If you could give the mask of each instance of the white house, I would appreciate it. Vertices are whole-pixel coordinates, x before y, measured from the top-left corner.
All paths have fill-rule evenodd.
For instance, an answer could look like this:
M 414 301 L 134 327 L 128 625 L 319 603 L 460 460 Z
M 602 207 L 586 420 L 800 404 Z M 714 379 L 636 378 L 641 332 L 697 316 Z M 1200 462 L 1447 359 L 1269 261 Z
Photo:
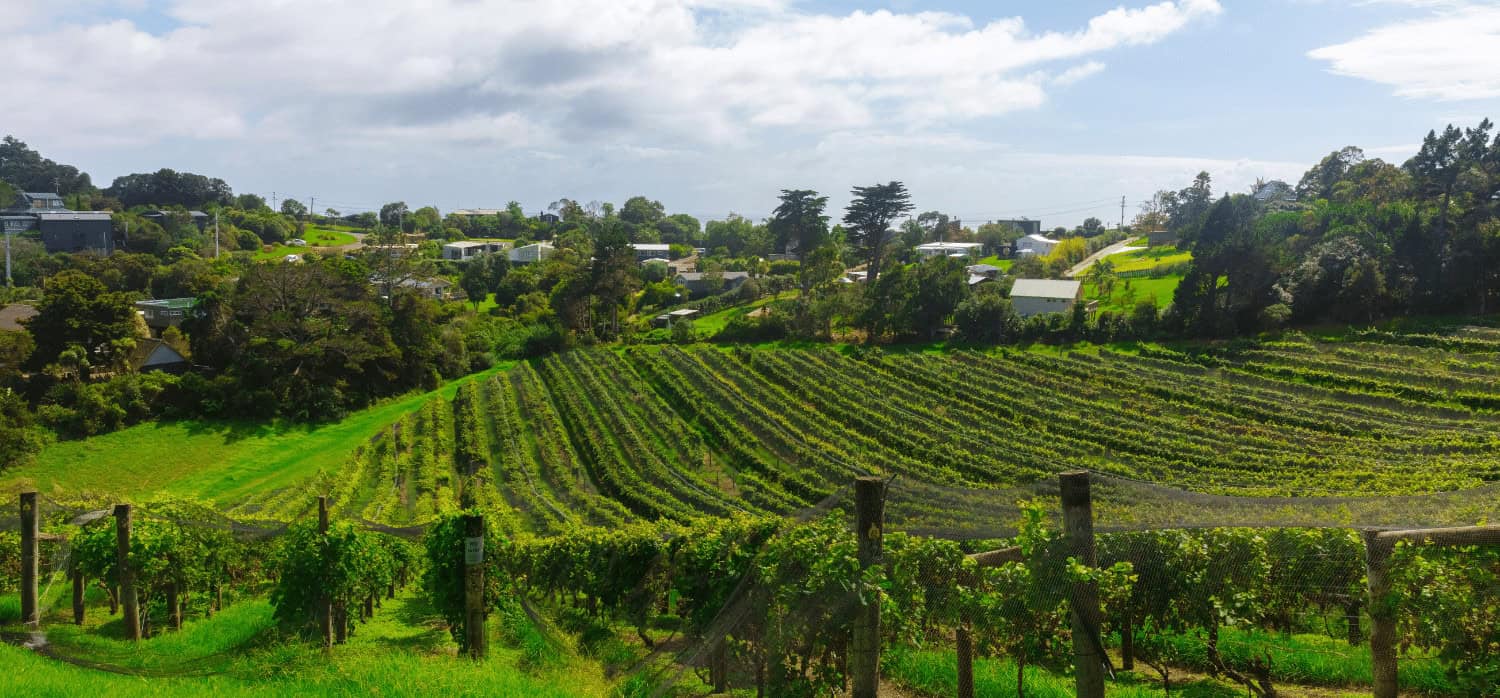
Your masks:
M 1044 256 L 1050 253 L 1059 242 L 1039 234 L 1031 234 L 1018 239 L 1015 244 L 1015 256 L 1032 255 Z
M 493 241 L 467 240 L 447 243 L 442 246 L 442 258 L 449 260 L 466 260 L 482 255 L 502 252 L 509 248 L 509 243 Z
M 919 245 L 915 248 L 922 259 L 943 256 L 953 256 L 960 257 L 977 256 L 984 246 L 980 243 L 952 242 L 933 242 Z
M 1017 279 L 1014 283 L 1010 296 L 1012 305 L 1017 314 L 1024 317 L 1048 313 L 1068 313 L 1081 296 L 1082 283 L 1075 280 L 1030 279 Z
M 509 254 L 509 261 L 514 264 L 522 264 L 538 262 L 550 256 L 556 248 L 547 243 L 535 243 L 512 249 Z
M 638 262 L 643 262 L 650 259 L 657 258 L 668 258 L 670 254 L 670 246 L 666 244 L 642 243 L 634 243 L 629 246 L 635 251 L 636 258 Z

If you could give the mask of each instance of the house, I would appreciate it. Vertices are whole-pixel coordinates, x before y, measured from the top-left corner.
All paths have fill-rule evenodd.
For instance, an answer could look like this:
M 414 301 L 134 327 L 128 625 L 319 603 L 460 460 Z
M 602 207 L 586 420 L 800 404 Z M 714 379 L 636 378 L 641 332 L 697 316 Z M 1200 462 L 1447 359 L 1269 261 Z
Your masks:
M 419 294 L 435 300 L 446 300 L 452 298 L 451 289 L 454 282 L 438 277 L 424 279 L 405 279 L 397 284 L 397 288 L 413 290 Z
M 1041 225 L 1039 220 L 1023 219 L 1004 219 L 992 221 L 993 223 L 1004 226 L 1009 226 L 1014 228 L 1021 232 L 1023 236 L 1028 235 L 1041 235 Z
M 136 301 L 134 305 L 138 313 L 144 320 L 148 327 L 159 332 L 167 328 L 180 326 L 184 318 L 197 316 L 196 307 L 198 303 L 197 298 L 183 298 L 158 299 Z
M 148 212 L 142 214 L 142 217 L 165 226 L 178 212 L 163 210 L 157 210 Z M 201 232 L 206 229 L 210 221 L 211 217 L 207 214 L 201 211 L 192 210 L 185 212 L 196 228 Z
M 67 211 L 64 200 L 57 193 L 18 192 L 16 200 L 6 210 L 31 212 L 46 211 Z
M 23 324 L 31 318 L 36 316 L 39 312 L 35 306 L 25 303 L 14 303 L 0 307 L 0 331 L 25 331 L 27 327 Z
M 459 209 L 451 212 L 449 215 L 464 217 L 487 216 L 496 216 L 503 212 L 503 209 Z
M 1179 242 L 1176 234 L 1165 230 L 1154 230 L 1147 233 L 1147 242 L 1148 246 L 1153 247 L 1175 245 Z
M 656 258 L 667 258 L 670 254 L 670 246 L 667 244 L 635 243 L 629 246 L 635 251 L 636 258 L 638 262 L 643 262 L 649 259 Z
M 699 314 L 699 310 L 687 308 L 683 308 L 656 316 L 652 321 L 653 326 L 660 327 L 670 327 L 672 322 L 690 319 Z
M 556 249 L 548 243 L 534 243 L 512 249 L 509 253 L 509 261 L 513 264 L 525 264 L 539 262 L 552 255 Z
M 686 272 L 678 274 L 674 280 L 676 284 L 686 287 L 692 296 L 700 296 L 711 295 L 736 289 L 749 279 L 749 273 L 741 271 L 727 271 L 725 272 Z
M 50 209 L 33 213 L 47 253 L 68 252 L 90 252 L 107 255 L 113 252 L 113 225 L 111 212 L 81 212 Z
M 1012 288 L 1010 297 L 1012 306 L 1018 315 L 1026 317 L 1048 313 L 1068 312 L 1080 298 L 1082 286 L 1081 281 L 1071 280 L 1031 279 L 1017 279 Z
M 965 270 L 968 274 L 973 275 L 983 276 L 991 279 L 995 279 L 1003 273 L 1003 270 L 996 266 L 988 264 L 974 264 L 966 266 Z
M 1060 242 L 1038 234 L 1031 234 L 1018 239 L 1015 244 L 1015 253 L 1017 257 L 1028 255 L 1047 256 Z
M 467 260 L 478 256 L 503 252 L 509 249 L 509 243 L 494 241 L 472 240 L 467 240 L 448 243 L 442 246 L 441 255 L 444 260 Z
M 158 371 L 177 374 L 183 373 L 190 368 L 190 363 L 183 355 L 161 340 L 148 338 L 139 340 L 129 360 L 130 368 L 137 372 Z
M 980 243 L 950 242 L 933 242 L 918 245 L 916 249 L 920 257 L 924 259 L 942 256 L 955 257 L 964 257 L 977 256 L 984 246 Z

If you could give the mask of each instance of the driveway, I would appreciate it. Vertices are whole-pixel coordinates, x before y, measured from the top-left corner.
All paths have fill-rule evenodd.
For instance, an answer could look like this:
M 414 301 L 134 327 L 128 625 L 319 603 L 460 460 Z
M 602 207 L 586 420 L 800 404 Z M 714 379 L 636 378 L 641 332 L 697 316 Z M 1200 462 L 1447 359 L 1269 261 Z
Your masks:
M 1136 237 L 1130 237 L 1100 250 L 1066 271 L 1064 275 L 1069 278 L 1073 278 L 1081 274 L 1094 264 L 1098 260 L 1117 253 L 1129 246 L 1140 238 Z

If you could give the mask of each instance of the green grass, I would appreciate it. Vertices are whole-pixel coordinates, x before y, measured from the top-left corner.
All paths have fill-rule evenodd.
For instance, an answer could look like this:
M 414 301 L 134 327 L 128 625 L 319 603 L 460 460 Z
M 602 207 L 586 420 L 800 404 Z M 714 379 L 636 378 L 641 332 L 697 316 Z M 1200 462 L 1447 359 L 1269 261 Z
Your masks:
M 882 673 L 889 680 L 925 695 L 936 696 L 953 696 L 957 691 L 956 655 L 951 651 L 915 650 L 893 650 L 882 656 Z M 1016 664 L 1008 659 L 975 658 L 974 667 L 974 695 L 990 697 L 1017 697 Z M 1027 667 L 1024 680 L 1026 696 L 1034 698 L 1070 698 L 1075 695 L 1074 679 L 1070 676 L 1056 674 L 1037 667 Z M 1117 674 L 1117 681 L 1106 682 L 1106 695 L 1112 698 L 1143 698 L 1165 696 L 1161 689 L 1130 675 Z M 1211 681 L 1199 681 L 1179 687 L 1174 685 L 1172 695 L 1187 698 L 1229 698 L 1242 695 L 1242 691 Z
M 8 594 L 0 595 L 0 626 L 17 622 L 21 618 L 20 601 L 18 593 L 10 593 Z
M 188 623 L 180 633 L 166 633 L 136 644 L 110 637 L 108 624 L 95 627 L 50 626 L 48 633 L 60 655 L 142 674 L 115 673 L 76 666 L 9 645 L 0 645 L 0 661 L 8 670 L 0 675 L 0 695 L 69 696 L 360 696 L 492 695 L 497 696 L 595 696 L 607 694 L 609 686 L 598 664 L 569 655 L 541 668 L 526 663 L 522 651 L 504 646 L 500 624 L 492 623 L 491 655 L 480 663 L 457 657 L 451 638 L 419 595 L 406 594 L 386 602 L 371 621 L 356 627 L 348 643 L 326 654 L 309 642 L 283 636 L 274 629 L 269 606 L 264 600 L 247 601 L 225 609 L 213 619 Z
M 1152 300 L 1159 308 L 1163 308 L 1172 302 L 1176 289 L 1183 277 L 1179 275 L 1157 278 L 1140 277 L 1116 280 L 1112 297 L 1105 299 L 1101 298 L 1097 284 L 1086 280 L 1084 284 L 1084 296 L 1087 300 L 1100 300 L 1100 310 L 1108 310 L 1129 312 L 1138 303 L 1143 300 Z M 1127 282 L 1134 291 L 1134 301 L 1130 300 L 1126 289 Z
M 1008 272 L 1014 263 L 1014 259 L 1002 259 L 996 255 L 992 255 L 978 260 L 977 264 L 987 264 L 998 267 L 1004 272 Z
M 451 399 L 460 384 L 504 370 L 507 364 L 451 382 L 436 391 L 399 397 L 354 413 L 338 422 L 321 425 L 259 424 L 243 421 L 186 420 L 148 423 L 83 440 L 57 442 L 44 449 L 33 465 L 0 476 L 0 492 L 12 495 L 28 488 L 70 499 L 81 495 L 147 498 L 158 495 L 199 498 L 226 506 L 272 490 L 294 486 L 320 471 L 333 474 L 360 443 L 437 395 Z
M 258 261 L 273 261 L 282 259 L 286 254 L 302 254 L 313 248 L 324 248 L 339 247 L 357 242 L 353 235 L 343 231 L 307 225 L 301 237 L 309 244 L 304 247 L 281 244 L 273 245 L 269 252 L 263 249 L 254 255 L 254 259 Z
M 1177 264 L 1191 261 L 1192 257 L 1190 252 L 1177 250 L 1175 246 L 1160 246 L 1139 250 L 1133 250 L 1112 255 L 1107 258 L 1114 264 L 1116 273 L 1149 270 L 1158 266 Z
M 1272 678 L 1277 681 L 1307 685 L 1339 687 L 1368 686 L 1372 680 L 1369 646 L 1350 646 L 1346 642 L 1321 635 L 1301 634 L 1285 635 L 1257 630 L 1227 628 L 1221 631 L 1220 650 L 1222 657 L 1232 666 L 1247 662 L 1253 657 L 1270 655 Z M 1404 690 L 1454 695 L 1459 693 L 1448 680 L 1441 664 L 1433 659 L 1416 655 L 1399 658 L 1399 684 Z M 1186 667 L 1202 670 L 1208 667 L 1206 647 L 1199 637 L 1190 634 L 1169 638 Z
M 733 318 L 744 316 L 753 311 L 764 306 L 794 299 L 797 294 L 797 290 L 788 290 L 775 295 L 758 299 L 748 304 L 731 307 L 692 320 L 699 335 L 705 337 L 711 337 L 723 329 Z

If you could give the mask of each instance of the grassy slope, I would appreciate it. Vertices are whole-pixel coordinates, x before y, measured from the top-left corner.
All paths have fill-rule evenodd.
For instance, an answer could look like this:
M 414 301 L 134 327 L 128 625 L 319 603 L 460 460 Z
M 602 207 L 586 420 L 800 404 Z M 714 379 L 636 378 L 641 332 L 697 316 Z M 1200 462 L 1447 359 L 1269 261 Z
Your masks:
M 312 644 L 280 638 L 272 631 L 271 605 L 259 598 L 231 606 L 213 619 L 189 623 L 181 633 L 167 633 L 142 642 L 137 648 L 114 637 L 117 618 L 82 630 L 60 624 L 49 624 L 49 635 L 58 654 L 154 674 L 148 678 L 81 668 L 0 643 L 0 661 L 8 670 L 0 675 L 0 695 L 63 696 L 300 696 L 437 695 L 580 696 L 605 694 L 608 687 L 597 664 L 574 657 L 562 659 L 559 665 L 533 671 L 522 667 L 521 654 L 492 640 L 490 657 L 478 664 L 455 656 L 452 640 L 415 595 L 404 595 L 386 603 L 370 623 L 357 627 L 349 642 L 326 656 Z
M 1108 257 L 1114 264 L 1116 273 L 1148 270 L 1160 265 L 1165 265 L 1183 263 L 1191 260 L 1191 253 L 1186 251 L 1179 251 L 1173 246 L 1159 246 L 1140 250 L 1135 250 L 1119 253 Z
M 270 252 L 262 251 L 256 253 L 254 257 L 257 261 L 278 260 L 289 254 L 301 254 L 315 247 L 338 247 L 354 243 L 356 239 L 353 235 L 342 231 L 311 226 L 307 226 L 302 236 L 309 244 L 305 247 L 297 247 L 286 245 L 274 245 Z
M 1101 299 L 1097 285 L 1090 281 L 1084 282 L 1084 295 L 1086 299 L 1100 300 L 1100 310 L 1129 311 L 1142 300 L 1153 300 L 1160 309 L 1172 302 L 1176 289 L 1183 277 L 1174 275 L 1158 278 L 1133 278 L 1117 280 L 1111 299 Z M 1127 281 L 1135 292 L 1134 303 L 1126 303 L 1127 296 L 1124 289 Z
M 788 290 L 778 294 L 758 299 L 748 304 L 735 306 L 709 314 L 693 320 L 694 326 L 701 336 L 710 337 L 723 329 L 732 318 L 746 315 L 754 310 L 773 303 L 795 299 L 797 294 L 797 290 Z
M 438 394 L 451 399 L 460 384 L 503 370 L 504 366 L 454 381 L 436 391 L 397 398 L 352 414 L 339 422 L 322 425 L 259 425 L 243 422 L 184 421 L 149 423 L 85 440 L 58 442 L 46 448 L 32 466 L 0 476 L 0 492 L 11 494 L 33 486 L 41 492 L 69 496 L 82 494 L 148 497 L 159 494 L 205 498 L 224 505 L 275 489 L 290 486 L 320 471 L 335 472 L 358 444 Z

